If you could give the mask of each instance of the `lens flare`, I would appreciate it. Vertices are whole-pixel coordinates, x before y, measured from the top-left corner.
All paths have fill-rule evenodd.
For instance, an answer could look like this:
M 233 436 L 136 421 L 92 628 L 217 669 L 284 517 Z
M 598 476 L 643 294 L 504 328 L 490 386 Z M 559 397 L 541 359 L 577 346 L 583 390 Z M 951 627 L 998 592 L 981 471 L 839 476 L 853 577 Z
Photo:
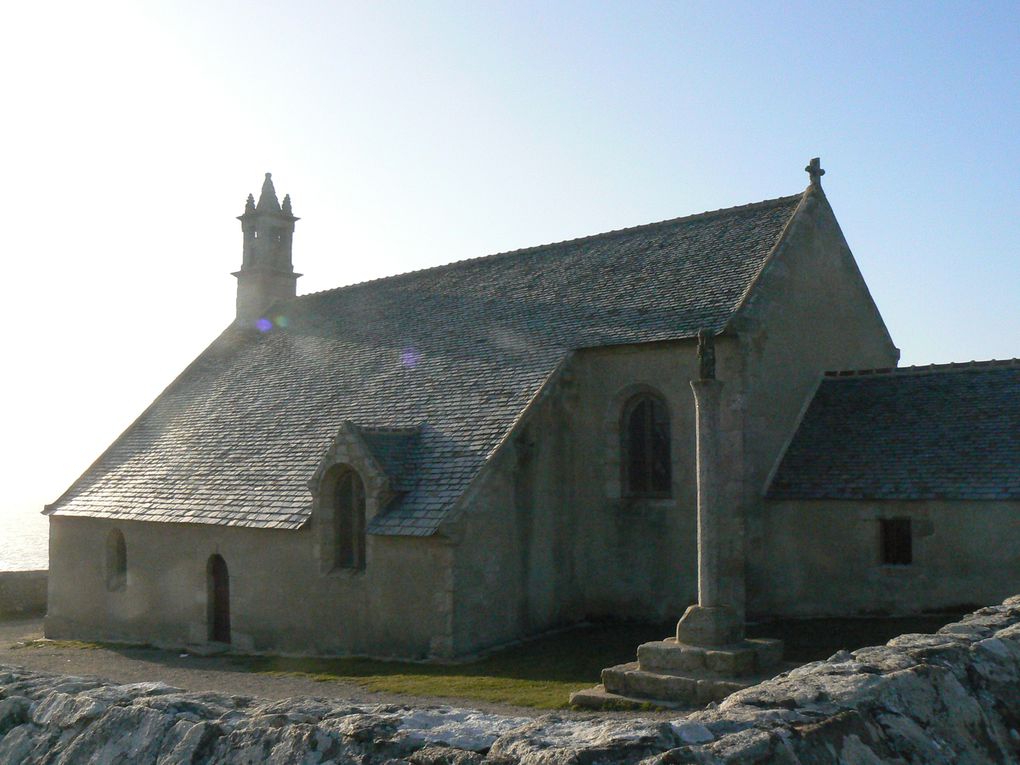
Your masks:
M 272 328 L 273 324 L 268 318 L 264 317 L 260 317 L 255 323 L 255 327 L 259 332 L 263 333 L 268 332 Z
M 412 369 L 417 366 L 421 359 L 421 353 L 412 347 L 408 347 L 401 354 L 401 364 L 404 366 Z

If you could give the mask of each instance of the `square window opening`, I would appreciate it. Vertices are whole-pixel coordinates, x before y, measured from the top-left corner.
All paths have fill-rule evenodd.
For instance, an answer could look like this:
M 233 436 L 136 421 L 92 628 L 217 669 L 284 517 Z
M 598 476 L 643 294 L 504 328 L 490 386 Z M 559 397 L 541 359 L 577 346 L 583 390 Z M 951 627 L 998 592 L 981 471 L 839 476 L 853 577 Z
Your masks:
M 881 530 L 881 547 L 882 565 L 910 565 L 913 561 L 911 520 L 907 518 L 897 518 L 880 520 Z

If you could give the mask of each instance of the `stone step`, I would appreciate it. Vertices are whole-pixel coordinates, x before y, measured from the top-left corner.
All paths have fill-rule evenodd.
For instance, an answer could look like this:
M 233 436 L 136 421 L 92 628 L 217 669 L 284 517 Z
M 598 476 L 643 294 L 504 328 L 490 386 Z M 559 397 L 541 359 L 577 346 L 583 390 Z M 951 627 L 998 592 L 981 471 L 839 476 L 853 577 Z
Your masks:
M 652 672 L 641 669 L 636 661 L 604 669 L 601 680 L 606 691 L 620 696 L 658 701 L 664 701 L 693 706 L 721 700 L 730 694 L 758 682 L 762 678 L 740 678 L 712 676 L 707 674 L 680 674 Z
M 642 644 L 637 652 L 640 669 L 651 672 L 680 673 L 715 673 L 721 675 L 740 677 L 763 673 L 780 663 L 783 649 L 781 641 L 769 639 L 748 639 L 732 645 L 716 647 L 704 647 L 679 643 L 674 638 Z
M 569 700 L 571 705 L 589 709 L 604 710 L 628 710 L 645 711 L 657 709 L 674 709 L 689 708 L 689 705 L 667 700 L 652 700 L 644 698 L 628 697 L 607 691 L 602 684 L 597 686 L 572 693 Z

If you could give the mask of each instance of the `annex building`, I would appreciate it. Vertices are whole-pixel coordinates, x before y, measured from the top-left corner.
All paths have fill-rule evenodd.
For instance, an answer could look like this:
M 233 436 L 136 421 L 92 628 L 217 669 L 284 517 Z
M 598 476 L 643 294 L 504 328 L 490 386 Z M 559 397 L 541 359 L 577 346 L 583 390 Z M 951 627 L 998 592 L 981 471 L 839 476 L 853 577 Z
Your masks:
M 257 204 L 251 195 L 242 216 L 243 256 L 238 278 L 237 318 L 51 506 L 48 637 L 139 641 L 176 646 L 213 640 L 256 651 L 455 657 L 595 616 L 662 619 L 679 616 L 697 597 L 695 414 L 690 381 L 698 376 L 697 335 L 712 335 L 721 394 L 717 437 L 729 531 L 717 540 L 733 563 L 726 600 L 751 615 L 838 615 L 911 612 L 996 601 L 1020 589 L 1020 364 L 1011 361 L 896 370 L 899 355 L 843 236 L 812 161 L 808 189 L 790 196 L 457 263 L 297 297 L 292 254 L 293 215 L 289 196 L 280 204 L 268 173 Z

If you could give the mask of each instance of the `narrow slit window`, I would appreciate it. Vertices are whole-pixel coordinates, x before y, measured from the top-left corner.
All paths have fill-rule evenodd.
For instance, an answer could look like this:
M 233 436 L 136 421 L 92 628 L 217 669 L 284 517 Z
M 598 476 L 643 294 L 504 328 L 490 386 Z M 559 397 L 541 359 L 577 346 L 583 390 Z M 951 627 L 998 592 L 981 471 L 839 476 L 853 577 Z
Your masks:
M 904 518 L 884 519 L 880 521 L 881 527 L 881 542 L 882 564 L 887 565 L 910 565 L 913 561 L 911 520 Z

